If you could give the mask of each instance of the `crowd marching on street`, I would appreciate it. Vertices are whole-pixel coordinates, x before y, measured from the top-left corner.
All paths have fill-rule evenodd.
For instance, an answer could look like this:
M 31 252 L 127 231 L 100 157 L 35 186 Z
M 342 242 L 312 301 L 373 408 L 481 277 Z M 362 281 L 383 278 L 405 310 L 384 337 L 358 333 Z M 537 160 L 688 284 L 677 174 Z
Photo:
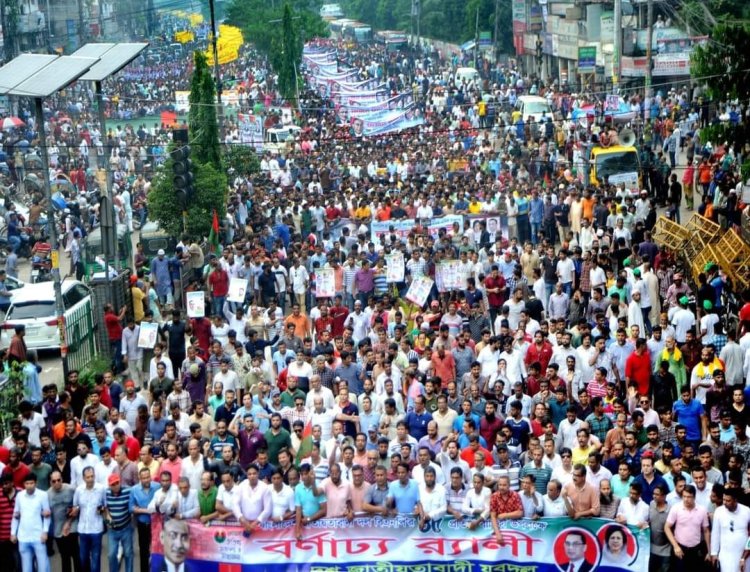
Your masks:
M 294 521 L 293 534 L 302 539 L 309 524 L 321 518 L 414 515 L 422 525 L 447 516 L 501 539 L 505 520 L 549 517 L 604 518 L 649 531 L 651 572 L 745 571 L 750 514 L 750 296 L 743 297 L 737 328 L 724 319 L 731 280 L 712 262 L 694 284 L 675 254 L 655 244 L 652 233 L 659 211 L 679 221 L 681 209 L 700 213 L 730 231 L 740 224 L 739 166 L 743 150 L 705 145 L 700 132 L 725 112 L 732 123 L 749 122 L 744 104 L 704 101 L 679 85 L 648 97 L 635 90 L 625 96 L 637 117 L 644 178 L 641 189 L 588 184 L 586 162 L 594 137 L 606 129 L 603 113 L 587 127 L 571 119 L 574 108 L 603 100 L 605 94 L 542 82 L 506 65 L 486 66 L 482 83 L 453 82 L 451 72 L 459 61 L 435 50 L 390 54 L 374 46 L 337 52 L 341 64 L 358 69 L 360 79 L 379 77 L 393 93 L 410 90 L 425 124 L 406 131 L 362 138 L 339 120 L 333 100 L 305 88 L 294 119 L 303 130 L 279 152 L 262 152 L 260 173 L 248 178 L 232 172 L 219 253 L 204 251 L 199 237 L 181 237 L 176 249 L 149 259 L 138 249 L 130 282 L 133 308 L 106 306 L 105 323 L 113 365 L 89 387 L 71 370 L 64 381 L 42 385 L 19 328 L 5 351 L 5 363 L 32 363 L 25 373 L 29 391 L 0 449 L 0 551 L 12 571 L 49 572 L 53 554 L 64 572 L 100 572 L 103 558 L 110 572 L 125 568 L 142 572 L 149 570 L 152 516 L 162 515 L 164 548 L 184 553 L 185 520 L 236 523 L 250 534 L 267 522 Z M 80 255 L 77 241 L 99 223 L 98 207 L 86 204 L 87 170 L 107 160 L 114 174 L 117 215 L 129 226 L 147 219 L 150 182 L 172 136 L 167 126 L 119 127 L 116 120 L 159 112 L 190 79 L 183 61 L 125 68 L 122 79 L 107 82 L 109 130 L 101 134 L 87 87 L 74 86 L 46 108 L 51 168 L 69 177 L 87 215 L 69 222 L 71 260 Z M 265 61 L 248 48 L 239 60 L 222 68 L 240 84 L 240 111 L 279 103 Z M 206 317 L 189 318 L 177 283 L 185 267 L 206 295 Z M 531 93 L 548 98 L 553 116 L 526 120 L 512 109 L 517 96 Z M 461 287 L 443 291 L 436 280 L 444 260 L 456 260 Z M 159 339 L 152 351 L 138 347 L 140 326 L 157 322 Z M 334 271 L 333 296 L 316 298 L 316 280 L 323 269 Z M 434 280 L 421 306 L 405 298 L 413 281 Z M 247 281 L 245 303 L 228 301 L 229 285 L 237 277 Z M 20 138 L 34 139 L 34 120 L 28 116 L 26 131 L 3 136 L 7 151 Z M 403 278 L 389 282 L 387 261 L 400 254 L 404 262 Z M 227 119 L 225 145 L 240 145 L 239 123 Z M 8 152 L 11 177 L 22 177 L 23 152 Z M 431 232 L 435 222 L 451 215 L 464 222 Z M 20 232 L 16 213 L 9 212 L 8 232 Z M 28 218 L 42 216 L 35 201 Z

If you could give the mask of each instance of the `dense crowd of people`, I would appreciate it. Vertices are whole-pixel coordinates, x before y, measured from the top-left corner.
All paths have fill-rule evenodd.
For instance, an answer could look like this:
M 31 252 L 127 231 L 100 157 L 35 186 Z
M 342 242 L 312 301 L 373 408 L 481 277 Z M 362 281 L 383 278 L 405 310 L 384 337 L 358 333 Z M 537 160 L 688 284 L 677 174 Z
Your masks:
M 220 255 L 204 254 L 194 237 L 183 237 L 174 252 L 160 252 L 152 261 L 137 251 L 131 285 L 133 308 L 105 308 L 113 367 L 86 386 L 72 370 L 63 384 L 41 385 L 19 327 L 6 353 L 8 362 L 28 363 L 29 394 L 0 449 L 0 544 L 14 571 L 50 570 L 48 554 L 59 553 L 63 572 L 99 572 L 105 535 L 109 570 L 133 571 L 136 531 L 140 572 L 148 571 L 153 514 L 176 527 L 188 519 L 237 523 L 250 534 L 265 522 L 293 520 L 296 538 L 318 519 L 413 514 L 422 526 L 446 516 L 493 533 L 502 544 L 503 521 L 546 517 L 603 518 L 650 531 L 650 569 L 655 572 L 707 569 L 718 562 L 723 572 L 744 571 L 750 518 L 750 390 L 750 298 L 745 298 L 736 330 L 723 318 L 728 279 L 716 264 L 708 264 L 696 285 L 679 270 L 675 254 L 657 246 L 651 235 L 659 206 L 676 220 L 684 204 L 731 230 L 741 222 L 737 175 L 742 151 L 728 147 L 708 148 L 699 133 L 712 120 L 706 104 L 681 89 L 653 97 L 629 96 L 641 125 L 639 137 L 645 173 L 642 189 L 587 184 L 586 153 L 606 124 L 602 113 L 588 126 L 572 121 L 570 111 L 605 94 L 577 94 L 499 66 L 481 84 L 453 82 L 450 59 L 439 53 L 385 55 L 380 47 L 338 52 L 340 63 L 359 69 L 360 78 L 381 77 L 391 91 L 411 90 L 426 122 L 412 131 L 360 138 L 339 118 L 335 101 L 306 89 L 296 119 L 303 132 L 280 153 L 263 153 L 260 173 L 249 178 L 232 173 Z M 144 125 L 138 129 L 114 127 L 106 134 L 121 221 L 146 220 L 150 178 L 171 137 L 169 127 Z M 77 193 L 86 190 L 89 151 L 101 156 L 105 145 L 91 113 L 93 95 L 76 86 L 48 112 L 51 167 L 69 175 Z M 107 107 L 112 118 L 121 104 L 150 112 L 188 82 L 183 66 L 166 64 L 127 69 Z M 256 83 L 251 70 L 264 69 L 261 58 L 247 50 L 228 72 L 249 88 L 241 107 L 275 103 L 271 79 Z M 183 266 L 190 268 L 206 293 L 206 317 L 187 318 L 179 285 Z M 527 122 L 511 106 L 521 93 L 545 95 L 554 115 Z M 427 277 L 435 281 L 422 307 L 405 299 L 413 281 Z M 442 261 L 458 260 L 459 288 L 438 288 Z M 335 295 L 316 298 L 316 280 L 323 269 L 333 271 Z M 160 338 L 152 350 L 139 347 L 140 326 L 156 322 Z M 233 278 L 246 279 L 247 295 L 243 303 L 226 300 Z M 404 261 L 403 279 L 389 283 L 388 266 L 399 253 Z M 615 534 L 604 555 L 616 567 L 624 562 Z M 431 233 L 432 223 L 452 214 L 464 222 Z M 239 144 L 238 126 L 229 122 L 225 143 Z M 747 116 L 733 108 L 731 121 L 746 122 Z M 390 228 L 372 235 L 376 223 Z

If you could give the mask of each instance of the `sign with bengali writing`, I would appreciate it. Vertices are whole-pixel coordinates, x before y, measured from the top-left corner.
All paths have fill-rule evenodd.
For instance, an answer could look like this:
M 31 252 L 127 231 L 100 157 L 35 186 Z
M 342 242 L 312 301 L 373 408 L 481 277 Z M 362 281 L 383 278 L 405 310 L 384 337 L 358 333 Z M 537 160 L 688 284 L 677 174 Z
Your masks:
M 421 307 L 425 305 L 428 298 L 434 282 L 430 277 L 423 276 L 413 278 L 404 297 L 409 301 Z
M 496 538 L 488 521 L 472 532 L 466 523 L 447 518 L 430 522 L 421 529 L 414 517 L 379 518 L 356 517 L 350 522 L 344 519 L 323 519 L 305 527 L 301 540 L 295 538 L 293 521 L 265 524 L 247 537 L 240 526 L 223 523 L 206 525 L 196 521 L 169 520 L 164 526 L 160 517 L 155 516 L 152 521 L 151 572 L 178 570 L 185 572 L 249 572 L 253 571 L 350 572 L 567 572 L 571 560 L 588 565 L 583 570 L 594 572 L 622 572 L 634 570 L 648 570 L 649 550 L 649 531 L 636 529 L 598 518 L 574 520 L 562 517 L 501 522 L 501 539 Z
M 466 281 L 467 277 L 462 268 L 461 260 L 443 260 L 436 264 L 435 273 L 435 280 L 439 293 L 456 290 L 462 290 L 466 288 Z
M 403 253 L 399 251 L 385 256 L 386 266 L 386 275 L 387 283 L 392 283 L 403 282 L 405 277 L 405 263 Z
M 333 268 L 320 268 L 315 271 L 316 284 L 315 282 L 315 294 L 317 298 L 333 298 L 336 292 L 335 287 L 335 273 Z

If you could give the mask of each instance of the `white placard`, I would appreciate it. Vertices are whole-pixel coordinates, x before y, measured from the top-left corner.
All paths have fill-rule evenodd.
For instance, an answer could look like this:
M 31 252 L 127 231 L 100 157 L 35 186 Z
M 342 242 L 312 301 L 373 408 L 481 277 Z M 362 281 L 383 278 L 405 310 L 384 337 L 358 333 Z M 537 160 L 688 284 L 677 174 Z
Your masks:
M 388 283 L 403 282 L 405 277 L 405 267 L 403 254 L 400 252 L 396 252 L 385 257 L 386 265 L 386 278 Z
M 422 276 L 413 279 L 407 292 L 405 298 L 421 307 L 424 306 L 432 288 L 434 281 L 428 277 Z
M 158 323 L 142 322 L 139 327 L 138 346 L 139 348 L 150 349 L 154 348 L 158 334 Z
M 205 295 L 203 291 L 199 291 L 195 292 L 186 292 L 187 314 L 189 318 L 201 318 L 205 316 Z
M 229 302 L 244 303 L 247 289 L 247 280 L 242 278 L 238 278 L 231 278 L 229 287 L 227 299 Z
M 315 272 L 316 287 L 315 292 L 317 298 L 332 298 L 336 295 L 335 286 L 335 274 L 333 268 L 318 268 Z

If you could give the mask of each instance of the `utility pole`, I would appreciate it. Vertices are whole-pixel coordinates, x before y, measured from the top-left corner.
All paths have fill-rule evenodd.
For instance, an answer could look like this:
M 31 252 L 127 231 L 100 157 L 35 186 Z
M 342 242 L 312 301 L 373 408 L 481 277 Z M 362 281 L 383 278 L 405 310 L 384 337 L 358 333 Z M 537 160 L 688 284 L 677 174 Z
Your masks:
M 220 142 L 223 144 L 225 138 L 224 133 L 224 114 L 222 102 L 222 85 L 218 57 L 218 40 L 215 16 L 215 11 L 214 0 L 209 0 L 211 28 L 212 30 L 212 48 L 214 60 L 214 73 L 216 86 L 217 102 L 217 118 L 219 130 Z
M 79 47 L 82 47 L 86 42 L 86 38 L 84 16 L 84 0 L 78 0 L 79 32 L 78 30 L 79 42 Z
M 495 64 L 499 63 L 500 57 L 499 28 L 499 18 L 500 0 L 495 0 L 494 25 L 494 34 L 493 38 L 495 45 Z
M 648 98 L 652 95 L 651 91 L 652 79 L 653 56 L 652 52 L 653 30 L 653 0 L 648 0 L 647 7 L 647 48 L 646 53 L 647 61 L 645 81 L 645 94 Z
M 416 10 L 416 22 L 417 44 L 418 48 L 421 48 L 421 36 L 420 32 L 421 20 L 421 0 L 415 0 Z
M 475 25 L 475 36 L 474 57 L 474 68 L 477 68 L 479 48 L 479 7 L 478 5 L 476 10 Z
M 613 93 L 618 93 L 620 79 L 622 48 L 622 0 L 614 0 L 614 42 L 613 65 L 612 73 L 613 87 Z

